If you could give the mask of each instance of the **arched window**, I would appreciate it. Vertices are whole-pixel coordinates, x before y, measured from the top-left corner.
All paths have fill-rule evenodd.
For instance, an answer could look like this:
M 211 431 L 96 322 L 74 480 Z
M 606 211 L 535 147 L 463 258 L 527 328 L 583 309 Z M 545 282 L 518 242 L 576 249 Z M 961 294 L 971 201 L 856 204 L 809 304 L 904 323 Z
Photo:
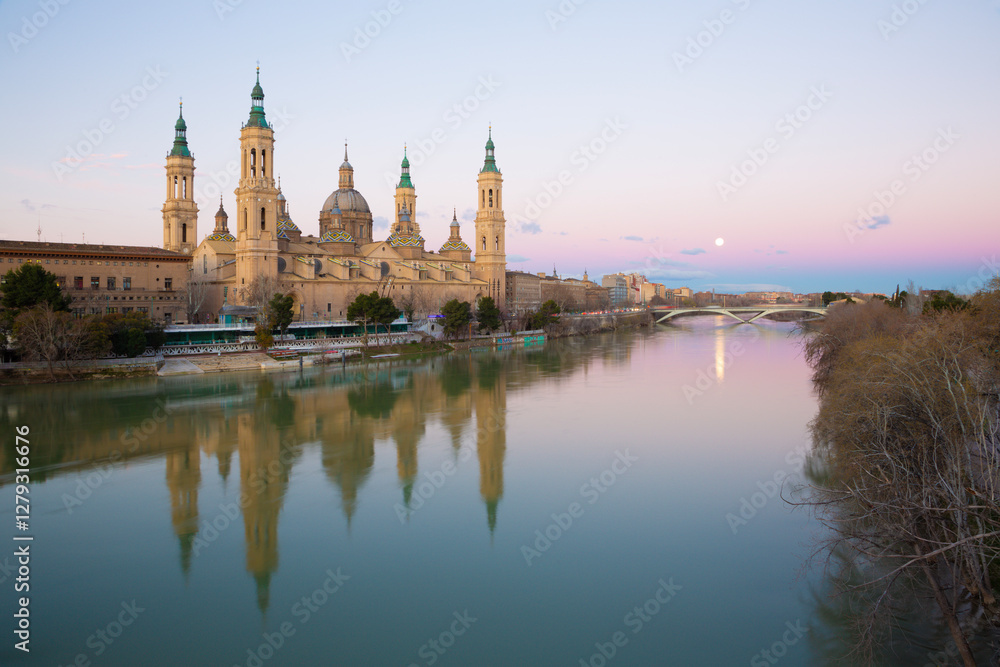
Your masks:
M 188 196 L 187 179 L 185 175 L 182 180 L 183 190 L 182 194 L 183 198 L 184 199 L 188 199 Z
M 246 179 L 248 171 L 248 155 L 245 149 L 243 153 L 242 168 L 242 178 Z
M 181 241 L 182 243 L 186 243 L 187 230 L 187 226 L 186 223 L 182 223 L 181 236 L 182 236 Z
M 499 250 L 499 236 L 496 236 L 495 239 L 495 248 L 498 252 Z
M 173 197 L 174 199 L 178 198 L 178 180 L 177 176 L 174 176 L 173 183 Z
M 262 207 L 260 213 L 260 226 L 261 230 L 266 230 L 266 214 L 265 209 L 266 208 Z
M 255 149 L 251 149 L 250 154 L 250 175 L 253 179 L 256 175 L 256 153 Z
M 248 220 L 248 212 L 246 208 L 244 208 L 243 214 L 243 218 L 241 227 L 242 231 L 246 231 L 247 230 Z
M 486 194 L 484 189 L 482 192 L 482 206 L 485 207 L 485 198 Z
M 203 256 L 203 274 L 207 274 L 207 254 Z
M 266 149 L 262 149 L 261 154 L 261 176 L 266 178 Z
M 482 238 L 482 250 L 485 251 L 486 249 L 486 238 L 484 235 Z
M 491 188 L 489 191 L 489 207 L 493 207 L 493 191 Z

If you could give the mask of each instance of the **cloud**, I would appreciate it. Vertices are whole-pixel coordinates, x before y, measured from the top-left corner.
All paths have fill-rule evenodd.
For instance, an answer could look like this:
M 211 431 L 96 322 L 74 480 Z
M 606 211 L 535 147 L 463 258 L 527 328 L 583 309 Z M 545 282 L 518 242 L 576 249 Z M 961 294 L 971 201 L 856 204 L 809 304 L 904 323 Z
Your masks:
M 520 225 L 519 231 L 523 233 L 532 234 L 537 234 L 541 232 L 541 227 L 535 222 L 525 222 Z
M 472 208 L 468 208 L 463 211 L 463 214 L 459 217 L 461 221 L 468 222 L 474 222 L 475 218 L 476 211 Z
M 33 212 L 39 209 L 43 209 L 56 208 L 56 206 L 51 204 L 36 204 L 28 199 L 22 199 L 19 203 L 29 212 Z
M 757 283 L 748 283 L 744 284 L 709 284 L 705 285 L 705 289 L 715 289 L 720 292 L 727 293 L 738 293 L 762 291 L 791 292 L 795 292 L 790 287 L 782 285 Z
M 788 251 L 784 250 L 777 250 L 775 254 L 781 255 L 788 254 Z
M 711 278 L 714 274 L 707 271 L 699 270 L 673 269 L 654 269 L 645 272 L 648 279 L 654 282 L 661 281 L 681 281 Z
M 695 255 L 704 254 L 707 252 L 701 248 L 695 248 L 691 249 L 680 250 L 680 253 L 686 255 Z
M 383 216 L 374 216 L 373 219 L 373 230 L 388 229 L 389 225 L 389 219 Z
M 643 238 L 639 236 L 622 236 L 621 239 L 624 240 L 638 242 L 643 242 Z
M 530 258 L 519 255 L 507 255 L 506 258 L 508 262 L 514 263 L 518 263 L 530 261 Z
M 556 234 L 562 236 L 567 236 L 569 232 L 563 231 L 559 232 Z
M 875 216 L 862 224 L 868 229 L 873 230 L 891 224 L 891 220 L 889 216 L 885 215 Z

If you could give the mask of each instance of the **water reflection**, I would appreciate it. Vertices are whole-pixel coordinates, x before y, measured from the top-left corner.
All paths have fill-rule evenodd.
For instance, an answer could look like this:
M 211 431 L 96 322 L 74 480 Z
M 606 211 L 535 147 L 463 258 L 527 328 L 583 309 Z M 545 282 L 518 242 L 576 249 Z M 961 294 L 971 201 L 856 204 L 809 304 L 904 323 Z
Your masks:
M 134 463 L 163 458 L 172 529 L 178 544 L 180 569 L 187 580 L 195 557 L 229 521 L 244 524 L 245 568 L 255 581 L 257 606 L 264 613 L 270 604 L 270 583 L 279 566 L 279 522 L 292 475 L 307 448 L 318 447 L 321 469 L 340 497 L 340 508 L 349 529 L 364 495 L 363 488 L 375 465 L 378 444 L 394 446 L 400 501 L 406 509 L 424 500 L 414 497 L 415 485 L 425 484 L 418 476 L 418 451 L 430 428 L 439 426 L 456 458 L 463 445 L 476 452 L 479 468 L 479 499 L 484 509 L 484 524 L 493 539 L 504 494 L 508 376 L 517 376 L 517 391 L 538 382 L 562 382 L 571 370 L 587 366 L 598 358 L 618 364 L 628 363 L 631 345 L 592 347 L 571 343 L 544 349 L 454 354 L 422 362 L 389 362 L 361 371 L 336 369 L 284 375 L 236 375 L 137 381 L 100 385 L 101 392 L 69 392 L 63 387 L 23 388 L 23 400 L 9 403 L 0 420 L 0 429 L 29 421 L 33 426 L 35 482 L 73 473 L 85 480 L 96 470 L 110 475 Z M 217 474 L 224 491 L 230 482 L 234 453 L 238 461 L 238 508 L 199 507 L 199 495 L 207 475 Z M 14 463 L 6 450 L 0 453 L 0 486 L 10 483 Z

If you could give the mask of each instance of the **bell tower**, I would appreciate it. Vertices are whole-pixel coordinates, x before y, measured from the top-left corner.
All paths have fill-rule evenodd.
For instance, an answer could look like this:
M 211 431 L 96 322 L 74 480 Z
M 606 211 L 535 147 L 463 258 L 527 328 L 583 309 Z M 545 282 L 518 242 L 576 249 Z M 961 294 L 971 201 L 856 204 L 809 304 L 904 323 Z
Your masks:
M 259 65 L 256 84 L 252 91 L 252 104 L 249 119 L 242 127 L 240 136 L 241 154 L 241 175 L 235 193 L 237 199 L 236 288 L 241 292 L 259 276 L 274 278 L 278 272 L 277 263 L 278 189 L 275 182 L 273 153 L 274 132 L 266 120 L 263 105 L 264 94 L 259 82 Z
M 484 296 L 491 296 L 498 307 L 503 308 L 505 303 L 505 280 L 506 266 L 505 243 L 505 221 L 502 209 L 502 175 L 495 163 L 494 148 L 490 130 L 489 138 L 486 144 L 486 154 L 483 168 L 479 171 L 477 199 L 478 208 L 475 220 L 476 233 L 474 245 L 475 254 L 474 267 L 475 277 L 488 282 Z
M 404 145 L 404 157 L 401 163 L 401 174 L 400 181 L 395 190 L 395 220 L 390 229 L 390 234 L 405 233 L 400 231 L 403 213 L 408 214 L 409 218 L 406 222 L 406 226 L 412 228 L 412 233 L 419 235 L 420 231 L 419 226 L 416 222 L 415 199 L 415 188 L 410 178 L 410 164 L 406 155 L 406 149 Z
M 167 157 L 167 196 L 162 210 L 164 236 L 163 249 L 190 254 L 197 245 L 197 220 L 198 208 L 193 196 L 194 176 L 194 159 L 189 150 L 186 137 L 186 123 L 183 118 L 181 102 L 179 117 L 175 124 L 175 137 L 173 146 Z

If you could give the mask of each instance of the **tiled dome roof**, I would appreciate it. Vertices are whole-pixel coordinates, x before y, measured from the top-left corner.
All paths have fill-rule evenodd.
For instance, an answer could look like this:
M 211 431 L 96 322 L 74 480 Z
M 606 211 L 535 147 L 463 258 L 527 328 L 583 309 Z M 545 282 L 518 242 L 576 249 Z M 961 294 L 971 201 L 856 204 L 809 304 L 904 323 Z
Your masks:
M 330 242 L 353 243 L 354 241 L 353 237 L 346 231 L 341 229 L 336 230 L 332 230 L 325 233 L 321 238 L 321 242 Z

